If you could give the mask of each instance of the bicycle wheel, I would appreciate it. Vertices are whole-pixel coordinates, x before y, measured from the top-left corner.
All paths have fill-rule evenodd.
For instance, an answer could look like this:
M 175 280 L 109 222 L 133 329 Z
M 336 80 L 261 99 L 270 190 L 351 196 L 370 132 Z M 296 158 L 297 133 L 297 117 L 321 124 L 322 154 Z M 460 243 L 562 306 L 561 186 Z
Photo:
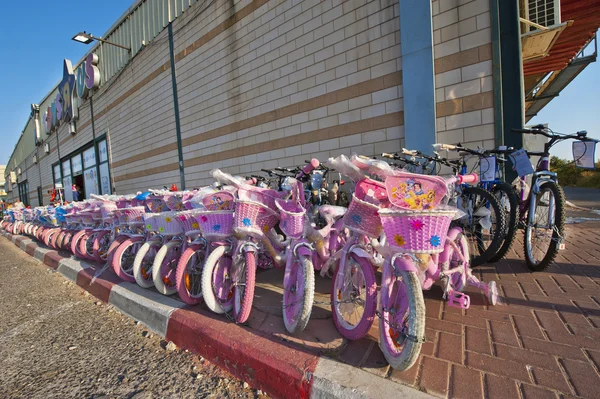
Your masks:
M 210 254 L 206 260 L 202 274 L 202 290 L 204 301 L 208 308 L 215 313 L 220 314 L 225 313 L 231 310 L 233 306 L 233 282 L 231 277 L 232 259 L 230 254 L 226 252 L 227 247 L 223 245 L 218 245 Z
M 185 250 L 181 256 L 178 263 L 176 273 L 176 286 L 179 297 L 184 302 L 191 305 L 198 304 L 202 298 L 202 287 L 201 282 L 203 269 L 206 258 L 206 249 L 204 245 L 192 245 Z
M 112 263 L 113 269 L 119 278 L 127 282 L 135 282 L 135 279 L 133 275 L 133 262 L 136 254 L 143 243 L 143 237 L 133 237 L 125 240 L 116 250 L 112 259 Z
M 246 251 L 243 255 L 244 256 L 234 268 L 233 281 L 234 281 L 233 288 L 234 298 L 233 305 L 234 316 L 237 323 L 245 323 L 249 317 L 253 301 L 255 286 L 256 265 L 254 252 L 250 251 Z
M 524 241 L 525 251 L 525 258 L 528 268 L 534 271 L 545 271 L 554 260 L 558 252 L 560 244 L 564 238 L 565 214 L 565 199 L 563 190 L 555 182 L 549 181 L 542 184 L 539 191 L 535 196 L 535 208 L 528 211 L 534 212 L 533 219 L 533 223 L 528 222 L 525 231 L 525 237 Z
M 175 277 L 177 265 L 181 252 L 182 243 L 178 240 L 174 240 L 163 245 L 158 252 L 153 263 L 152 270 L 152 276 L 154 284 L 157 290 L 164 295 L 174 295 L 177 291 Z
M 351 253 L 346 259 L 343 269 L 340 261 L 333 277 L 330 297 L 334 324 L 341 335 L 350 340 L 356 340 L 362 338 L 371 329 L 376 311 L 377 287 L 373 266 L 368 260 Z
M 388 363 L 396 370 L 405 370 L 413 366 L 417 359 L 425 336 L 425 306 L 421 287 L 416 273 L 399 270 L 393 272 L 393 265 L 385 268 L 383 278 L 381 290 L 379 328 L 380 340 L 379 345 Z M 395 262 L 408 262 L 404 259 L 399 259 Z
M 80 240 L 79 247 L 79 251 L 86 259 L 91 260 L 96 260 L 94 256 L 94 250 L 93 252 L 94 243 L 97 237 L 99 232 L 90 232 L 85 239 Z
M 108 250 L 110 246 L 111 242 L 111 231 L 107 230 L 99 231 L 95 238 L 92 249 L 92 254 L 95 260 L 100 263 L 105 262 L 108 256 Z
M 504 240 L 505 226 L 505 216 L 500 204 L 496 197 L 490 192 L 478 187 L 467 187 L 462 190 L 461 196 L 458 199 L 460 209 L 464 211 L 467 215 L 461 219 L 459 223 L 463 229 L 463 233 L 467 239 L 469 243 L 471 258 L 471 265 L 476 266 L 484 264 L 494 255 L 498 252 Z
M 133 265 L 133 275 L 137 284 L 145 289 L 154 286 L 152 275 L 152 267 L 157 253 L 160 246 L 160 241 L 150 241 L 144 243 L 140 248 L 135 257 Z
M 498 252 L 489 259 L 489 262 L 496 262 L 504 258 L 509 251 L 513 243 L 516 236 L 517 225 L 519 218 L 519 198 L 513 187 L 507 183 L 504 182 L 493 185 L 492 192 L 499 201 L 502 209 L 505 213 L 505 227 L 504 240 Z
M 314 298 L 315 280 L 313 263 L 308 257 L 300 256 L 295 256 L 285 271 L 283 286 L 284 287 L 283 300 L 283 318 L 286 329 L 292 334 L 298 333 L 303 331 L 308 323 L 311 315 Z
M 81 259 L 82 259 L 86 258 L 80 253 L 79 249 L 80 245 L 80 241 L 87 238 L 87 234 L 86 230 L 81 230 L 79 231 L 73 235 L 70 241 L 70 250 L 72 254 Z

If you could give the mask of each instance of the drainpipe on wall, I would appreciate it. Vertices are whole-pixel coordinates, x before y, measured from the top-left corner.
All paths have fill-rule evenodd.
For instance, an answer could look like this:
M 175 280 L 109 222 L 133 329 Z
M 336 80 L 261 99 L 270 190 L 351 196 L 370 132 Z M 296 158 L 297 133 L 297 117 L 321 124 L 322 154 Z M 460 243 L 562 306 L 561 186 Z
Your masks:
M 405 144 L 407 148 L 419 150 L 427 154 L 432 152 L 432 146 L 436 141 L 436 123 L 435 80 L 433 46 L 431 1 L 417 0 L 399 0 L 401 49 L 403 82 Z
M 174 110 L 178 151 L 179 168 L 180 178 L 180 190 L 185 190 L 185 183 L 184 166 L 182 150 L 182 146 L 181 131 L 179 109 L 177 88 L 177 84 L 175 64 L 174 51 L 173 34 L 172 23 L 168 23 L 169 48 L 170 52 L 170 59 L 172 83 Z
M 498 146 L 504 145 L 503 125 L 502 82 L 502 67 L 500 40 L 499 0 L 490 0 L 491 27 L 492 43 L 492 71 L 493 85 L 494 107 L 494 118 L 495 140 L 495 145 Z
M 518 1 L 502 1 L 502 7 L 498 7 L 499 20 L 501 28 L 500 33 L 501 71 L 502 107 L 503 137 L 504 145 L 518 149 L 523 147 L 523 138 L 521 134 L 513 133 L 510 129 L 523 127 L 524 121 L 524 93 L 519 14 Z M 507 181 L 511 182 L 518 176 L 511 168 L 507 168 L 505 175 Z
M 91 124 L 93 139 L 93 146 L 95 155 L 96 163 L 96 167 L 98 194 L 101 194 L 101 189 L 100 169 L 99 162 L 100 164 L 99 153 L 97 146 L 95 126 L 94 118 L 93 103 L 93 98 L 90 94 L 89 101 L 90 99 L 90 108 Z

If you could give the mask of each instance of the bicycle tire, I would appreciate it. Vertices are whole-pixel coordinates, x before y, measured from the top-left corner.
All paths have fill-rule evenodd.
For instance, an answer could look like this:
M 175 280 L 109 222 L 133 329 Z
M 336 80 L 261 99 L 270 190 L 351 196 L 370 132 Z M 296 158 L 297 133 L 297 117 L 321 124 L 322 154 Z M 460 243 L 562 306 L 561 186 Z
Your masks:
M 86 230 L 80 230 L 72 236 L 70 243 L 70 250 L 73 255 L 80 258 L 80 259 L 84 259 L 84 258 L 79 252 L 79 244 L 80 242 L 86 234 Z
M 194 305 L 200 303 L 202 296 L 202 284 L 201 286 L 202 271 L 206 258 L 206 250 L 205 245 L 197 244 L 189 247 L 182 254 L 177 265 L 176 275 L 175 279 L 177 292 L 181 300 L 187 304 Z M 198 277 L 197 284 L 199 289 L 199 293 L 190 292 L 190 288 L 195 285 L 191 280 L 188 264 L 193 261 L 198 252 L 197 262 L 200 264 L 200 273 L 198 273 Z
M 515 190 L 509 183 L 502 182 L 494 185 L 491 192 L 498 197 L 498 194 L 506 196 L 510 210 L 507 216 L 505 211 L 505 235 L 504 240 L 498 252 L 489 259 L 489 263 L 494 263 L 504 258 L 511 248 L 516 236 L 517 226 L 519 219 L 519 198 Z M 499 199 L 501 207 L 505 210 L 505 205 Z
M 533 271 L 543 271 L 547 269 L 554 260 L 559 250 L 560 241 L 564 238 L 564 231 L 566 218 L 565 207 L 566 200 L 562 188 L 552 181 L 548 181 L 540 185 L 539 193 L 531 195 L 536 195 L 536 204 L 542 197 L 543 193 L 547 190 L 551 191 L 555 201 L 554 227 L 552 233 L 551 240 L 546 253 L 539 263 L 535 263 L 535 259 L 531 259 L 531 249 L 527 247 L 531 244 L 532 225 L 531 227 L 528 222 L 525 229 L 524 248 L 525 259 L 527 267 Z
M 392 266 L 388 266 L 384 273 L 382 284 L 380 303 L 379 333 L 380 337 L 379 344 L 384 356 L 392 368 L 401 371 L 412 367 L 418 358 L 425 335 L 425 306 L 421 286 L 416 273 L 397 269 L 401 281 L 390 273 Z M 406 292 L 408 317 L 401 320 L 406 321 L 408 329 L 406 334 L 393 328 L 392 324 L 397 321 L 391 321 L 391 317 L 396 317 L 400 313 L 395 310 L 400 309 L 401 302 L 397 292 L 403 288 Z M 406 336 L 402 342 L 398 342 L 400 335 Z M 396 262 L 408 262 L 404 259 L 397 259 Z M 401 317 L 406 316 L 402 313 Z
M 233 306 L 232 297 L 231 272 L 232 260 L 230 254 L 226 253 L 226 245 L 219 245 L 212 251 L 206 260 L 202 274 L 202 286 L 203 298 L 206 305 L 211 311 L 217 314 L 222 314 L 230 311 Z M 226 283 L 223 282 L 223 278 L 215 280 L 215 273 L 226 277 Z
M 177 263 L 181 254 L 181 249 L 182 243 L 178 241 L 169 241 L 161 247 L 156 256 L 152 268 L 152 276 L 155 287 L 161 294 L 169 296 L 175 294 L 177 290 L 175 283 L 175 276 Z M 170 250 L 175 251 L 175 259 L 166 258 Z M 166 268 L 172 269 L 165 273 Z M 175 269 L 174 271 L 172 266 L 174 263 Z M 170 276 L 174 280 L 171 282 Z M 166 259 L 168 263 L 164 263 Z
M 152 267 L 157 253 L 156 248 L 161 244 L 157 241 L 147 241 L 139 249 L 134 260 L 133 267 L 133 275 L 137 284 L 143 288 L 149 288 L 154 286 L 152 275 Z M 149 268 L 143 268 L 148 263 L 144 263 L 145 260 L 151 262 Z
M 256 260 L 254 252 L 250 251 L 246 251 L 244 254 L 244 260 L 236 266 L 238 268 L 237 273 L 234 273 L 234 304 L 233 309 L 234 313 L 234 317 L 237 323 L 244 323 L 248 320 L 251 310 L 253 302 L 255 287 L 256 265 Z
M 484 264 L 494 255 L 498 252 L 504 240 L 505 224 L 505 215 L 498 200 L 491 192 L 479 187 L 470 186 L 463 189 L 460 197 L 464 200 L 471 196 L 477 196 L 474 198 L 480 198 L 486 203 L 480 203 L 479 208 L 475 212 L 483 206 L 490 205 L 490 211 L 496 216 L 493 220 L 497 223 L 493 229 L 493 237 L 487 247 L 483 249 L 483 236 L 482 227 L 478 222 L 467 224 L 461 224 L 462 230 L 471 246 L 476 245 L 471 251 L 471 266 L 478 266 Z M 461 209 L 465 210 L 467 208 L 463 205 Z M 476 241 L 473 245 L 473 236 Z
M 108 256 L 108 249 L 110 246 L 110 237 L 111 231 L 107 230 L 102 231 L 98 232 L 93 243 L 93 256 L 96 261 L 100 263 L 105 262 Z
M 371 328 L 373 324 L 376 312 L 377 300 L 377 285 L 373 267 L 371 263 L 366 259 L 358 256 L 351 252 L 345 262 L 345 272 L 347 272 L 348 266 L 352 266 L 351 261 L 356 262 L 364 278 L 364 291 L 365 295 L 364 304 L 364 310 L 360 316 L 359 321 L 353 324 L 344 318 L 340 306 L 344 295 L 341 289 L 346 285 L 353 282 L 347 280 L 343 281 L 340 280 L 342 270 L 339 269 L 343 263 L 339 260 L 332 281 L 332 285 L 330 297 L 333 321 L 339 333 L 346 338 L 352 340 L 357 340 L 365 336 Z M 360 298 L 360 295 L 352 294 L 349 296 Z M 363 283 L 360 287 L 354 287 L 363 290 Z
M 135 245 L 141 244 L 144 238 L 140 237 L 132 237 L 134 238 L 129 238 L 123 241 L 121 245 L 119 245 L 114 254 L 112 258 L 112 266 L 114 271 L 121 280 L 128 282 L 136 282 L 132 272 L 128 272 L 129 268 L 127 264 L 124 269 L 123 260 L 124 262 L 123 256 L 127 250 L 138 252 L 139 248 L 131 248 Z M 133 266 L 133 259 L 132 264 L 131 269 Z
M 302 256 L 298 256 L 290 262 L 290 268 L 286 267 L 283 286 L 284 287 L 283 302 L 283 318 L 285 327 L 289 333 L 294 334 L 301 332 L 305 329 L 310 319 L 314 300 L 315 280 L 313 263 L 308 257 Z

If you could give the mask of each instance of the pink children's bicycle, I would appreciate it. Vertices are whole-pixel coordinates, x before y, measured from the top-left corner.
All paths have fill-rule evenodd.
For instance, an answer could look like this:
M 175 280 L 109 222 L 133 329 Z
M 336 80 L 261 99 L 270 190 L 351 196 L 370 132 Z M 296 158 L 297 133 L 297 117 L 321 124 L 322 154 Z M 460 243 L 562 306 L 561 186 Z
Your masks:
M 378 210 L 383 233 L 382 241 L 372 240 L 375 250 L 384 257 L 379 308 L 376 314 L 379 320 L 380 347 L 390 365 L 395 369 L 402 370 L 410 368 L 416 361 L 425 338 L 425 307 L 422 290 L 431 288 L 434 282 L 440 280 L 449 306 L 465 309 L 470 307 L 470 297 L 462 292 L 467 285 L 472 285 L 483 291 L 492 305 L 497 304 L 498 294 L 495 282 L 482 283 L 472 274 L 469 264 L 468 244 L 459 227 L 450 227 L 458 209 L 442 205 L 448 194 L 455 192 L 447 188 L 457 183 L 476 183 L 478 175 L 455 176 L 444 178 L 420 175 L 395 170 L 381 161 L 364 159 L 354 156 L 352 162 L 385 180 L 385 187 L 390 206 Z M 374 316 L 365 311 L 363 317 L 368 318 Z M 377 224 L 373 218 L 365 222 Z

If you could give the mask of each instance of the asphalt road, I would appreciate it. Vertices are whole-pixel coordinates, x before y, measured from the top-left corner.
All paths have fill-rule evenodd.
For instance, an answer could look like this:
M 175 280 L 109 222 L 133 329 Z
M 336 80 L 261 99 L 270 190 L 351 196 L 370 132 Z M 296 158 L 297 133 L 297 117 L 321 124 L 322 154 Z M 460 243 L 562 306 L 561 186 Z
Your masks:
M 100 302 L 72 283 L 18 249 L 5 238 L 0 237 L 0 313 L 0 398 L 121 398 L 138 399 L 161 398 L 248 398 L 265 397 L 260 393 L 196 355 L 175 349 L 140 325 L 111 307 Z

